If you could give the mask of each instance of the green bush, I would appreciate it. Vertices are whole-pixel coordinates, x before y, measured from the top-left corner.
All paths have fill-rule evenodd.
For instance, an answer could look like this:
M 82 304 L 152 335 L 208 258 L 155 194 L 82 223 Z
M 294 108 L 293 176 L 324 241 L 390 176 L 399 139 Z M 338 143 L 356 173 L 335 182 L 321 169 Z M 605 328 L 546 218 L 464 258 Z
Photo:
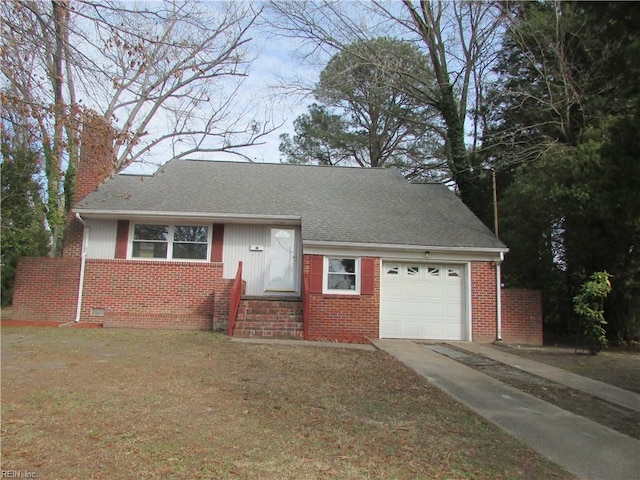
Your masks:
M 603 348 L 608 346 L 605 329 L 604 327 L 607 323 L 604 317 L 604 300 L 611 291 L 610 275 L 605 271 L 600 272 L 595 272 L 591 275 L 590 279 L 583 283 L 579 293 L 573 297 L 574 311 L 580 316 L 582 321 L 585 344 L 589 347 L 591 353 L 595 355 Z

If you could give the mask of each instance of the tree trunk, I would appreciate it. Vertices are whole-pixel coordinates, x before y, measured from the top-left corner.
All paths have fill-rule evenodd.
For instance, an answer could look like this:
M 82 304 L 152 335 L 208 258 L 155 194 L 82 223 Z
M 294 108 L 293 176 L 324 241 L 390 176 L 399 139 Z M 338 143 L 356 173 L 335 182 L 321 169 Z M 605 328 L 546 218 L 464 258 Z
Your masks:
M 63 149 L 63 140 L 65 120 L 65 107 L 63 94 L 64 74 L 64 40 L 66 35 L 68 16 L 68 0 L 52 0 L 55 35 L 55 47 L 53 53 L 52 71 L 50 73 L 54 94 L 54 122 L 53 143 L 50 156 L 47 160 L 48 212 L 47 219 L 52 232 L 52 239 L 50 251 L 50 256 L 56 256 L 60 254 L 61 242 L 64 226 L 64 197 L 61 191 L 61 172 Z

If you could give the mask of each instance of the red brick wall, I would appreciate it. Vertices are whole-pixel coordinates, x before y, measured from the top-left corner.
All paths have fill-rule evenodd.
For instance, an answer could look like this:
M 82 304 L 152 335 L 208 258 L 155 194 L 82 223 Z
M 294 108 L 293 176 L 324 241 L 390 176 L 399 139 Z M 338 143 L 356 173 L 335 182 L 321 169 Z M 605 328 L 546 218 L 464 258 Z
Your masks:
M 113 147 L 114 141 L 114 131 L 108 121 L 96 113 L 87 113 L 82 117 L 83 125 L 81 135 L 80 153 L 73 201 L 74 205 L 95 189 L 115 172 L 116 161 Z
M 501 289 L 501 328 L 502 340 L 507 343 L 516 343 L 536 345 L 543 345 L 543 331 L 541 295 L 540 291 L 517 289 Z M 472 324 L 474 342 L 485 343 L 493 342 L 497 339 L 496 290 L 496 268 L 494 262 L 472 262 L 471 266 Z
M 161 328 L 221 329 L 225 327 L 228 319 L 229 291 L 233 280 L 222 279 L 222 263 L 163 262 L 89 259 L 86 265 L 81 322 L 104 322 L 105 326 Z M 59 258 L 23 258 L 18 264 L 13 306 L 13 319 L 18 320 L 45 322 L 70 322 L 75 319 L 77 292 L 81 259 L 76 257 Z M 379 259 L 375 259 L 374 294 L 357 296 L 310 294 L 310 315 L 309 338 L 315 340 L 332 340 L 348 342 L 366 342 L 368 338 L 379 338 L 379 304 L 380 296 Z M 502 290 L 502 338 L 507 343 L 542 344 L 542 312 L 540 292 L 525 290 Z M 477 342 L 493 342 L 496 338 L 495 265 L 490 262 L 472 262 L 471 267 L 473 340 Z M 90 316 L 92 309 L 105 309 L 104 317 Z M 304 274 L 308 276 L 310 256 L 304 255 Z
M 496 340 L 497 317 L 496 288 L 496 266 L 494 262 L 471 262 L 471 299 L 472 321 L 472 341 L 480 343 L 489 343 Z
M 310 304 L 308 339 L 315 340 L 338 341 L 356 343 L 367 343 L 369 338 L 375 339 L 379 337 L 379 317 L 380 283 L 379 273 L 380 267 L 380 259 L 374 259 L 374 293 L 370 295 L 343 295 L 314 293 L 310 294 Z M 310 272 L 310 261 L 311 255 L 304 255 L 304 275 L 308 276 Z
M 211 329 L 212 325 L 217 328 L 225 327 L 228 317 L 229 292 L 232 281 L 222 279 L 223 264 L 217 263 L 170 262 L 89 259 L 86 264 L 81 321 L 103 321 L 105 327 L 113 326 L 147 328 L 182 328 Z M 104 317 L 91 317 L 91 309 L 104 309 Z
M 503 289 L 501 293 L 502 331 L 502 338 L 504 342 L 515 344 L 542 345 L 543 339 L 542 302 L 541 292 L 536 290 L 514 289 Z
M 233 280 L 223 280 L 222 275 L 223 265 L 219 263 L 156 262 L 87 259 L 80 322 L 103 322 L 105 327 L 167 328 L 220 329 L 226 326 L 229 309 L 229 291 Z M 69 322 L 75 320 L 77 292 L 79 280 L 80 258 L 65 257 L 61 258 L 23 258 L 19 263 L 13 308 L 15 320 Z M 91 309 L 104 309 L 104 316 L 91 316 Z
M 115 172 L 116 161 L 113 147 L 114 139 L 114 130 L 102 116 L 92 112 L 84 113 L 82 121 L 83 125 L 81 134 L 80 155 L 77 168 L 76 180 L 74 189 L 73 206 L 93 191 Z M 63 256 L 81 256 L 83 230 L 83 226 L 71 212 L 66 223 L 63 245 Z
M 70 322 L 75 319 L 80 268 L 80 258 L 44 258 L 23 258 L 18 262 L 14 295 L 13 300 L 13 319 L 21 321 L 52 322 Z
M 74 216 L 70 216 L 67 222 L 65 229 L 62 256 L 65 257 L 80 257 L 82 253 L 84 227 L 80 221 Z

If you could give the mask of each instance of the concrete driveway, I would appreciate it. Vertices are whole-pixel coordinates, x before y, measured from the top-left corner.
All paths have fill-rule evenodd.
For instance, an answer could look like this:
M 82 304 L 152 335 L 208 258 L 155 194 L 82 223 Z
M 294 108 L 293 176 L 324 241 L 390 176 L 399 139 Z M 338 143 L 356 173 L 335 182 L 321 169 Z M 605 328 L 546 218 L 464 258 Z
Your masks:
M 407 340 L 376 340 L 374 346 L 392 355 L 432 383 L 476 412 L 578 477 L 589 480 L 640 480 L 640 442 L 583 417 L 571 413 L 504 384 L 497 380 L 462 364 L 449 357 L 440 345 L 426 345 Z M 640 409 L 640 395 L 612 387 L 536 362 L 525 360 L 526 368 L 535 370 L 535 374 L 604 397 L 608 401 L 635 409 Z M 456 346 L 487 355 L 494 355 L 493 349 L 476 344 L 456 343 Z M 523 364 L 523 359 L 504 352 L 494 352 L 501 357 L 495 359 L 509 365 Z

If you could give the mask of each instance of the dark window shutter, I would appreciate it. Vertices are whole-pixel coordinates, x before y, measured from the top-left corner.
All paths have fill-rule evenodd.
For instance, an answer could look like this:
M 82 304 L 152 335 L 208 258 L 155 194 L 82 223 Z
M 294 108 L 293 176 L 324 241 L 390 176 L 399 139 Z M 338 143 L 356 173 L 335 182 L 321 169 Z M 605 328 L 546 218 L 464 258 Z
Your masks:
M 213 224 L 212 243 L 212 247 L 211 262 L 223 262 L 223 251 L 224 229 L 224 224 Z
M 311 256 L 310 259 L 310 293 L 322 293 L 323 283 L 323 270 L 324 260 L 322 256 Z
M 375 263 L 373 258 L 365 257 L 361 259 L 361 294 L 366 295 L 370 295 L 374 293 L 374 279 L 375 275 L 374 268 Z
M 115 258 L 120 259 L 126 259 L 127 255 L 128 242 L 129 226 L 129 220 L 118 220 L 117 223 L 116 241 L 115 252 Z

